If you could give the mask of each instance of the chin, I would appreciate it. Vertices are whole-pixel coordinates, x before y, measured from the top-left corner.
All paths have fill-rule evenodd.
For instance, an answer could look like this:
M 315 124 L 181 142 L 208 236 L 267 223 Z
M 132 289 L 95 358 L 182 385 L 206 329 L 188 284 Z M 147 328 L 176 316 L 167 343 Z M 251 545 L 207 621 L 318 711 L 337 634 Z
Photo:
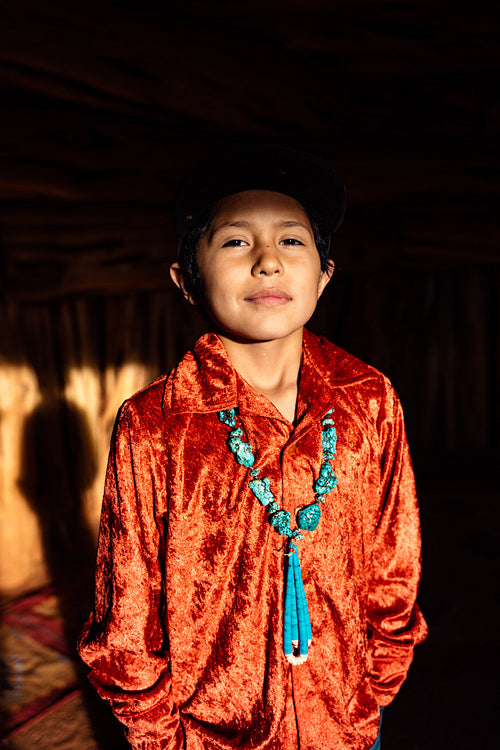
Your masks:
M 257 326 L 250 329 L 230 330 L 219 329 L 221 333 L 236 341 L 251 343 L 261 343 L 285 339 L 298 334 L 302 334 L 303 324 L 296 326 Z

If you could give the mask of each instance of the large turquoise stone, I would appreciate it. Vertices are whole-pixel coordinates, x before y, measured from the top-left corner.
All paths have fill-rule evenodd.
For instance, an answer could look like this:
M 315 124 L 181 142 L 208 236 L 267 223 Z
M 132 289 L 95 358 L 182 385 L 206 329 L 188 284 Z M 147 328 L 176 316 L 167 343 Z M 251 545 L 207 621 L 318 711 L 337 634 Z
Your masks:
M 290 531 L 290 515 L 289 511 L 282 510 L 278 510 L 269 516 L 269 522 L 280 534 L 285 535 Z
M 317 503 L 313 503 L 300 509 L 296 515 L 297 527 L 303 530 L 312 531 L 317 528 L 321 515 L 321 509 Z
M 253 453 L 252 447 L 250 443 L 241 440 L 242 430 L 238 428 L 230 431 L 228 439 L 228 447 L 234 455 L 237 462 L 242 465 L 246 466 L 248 468 L 252 467 L 255 459 Z
M 338 482 L 338 480 L 333 471 L 332 467 L 328 462 L 324 462 L 321 467 L 319 476 L 314 485 L 314 491 L 318 494 L 326 494 L 334 488 Z
M 264 477 L 261 479 L 256 479 L 249 482 L 249 486 L 251 490 L 255 496 L 264 507 L 268 505 L 274 498 L 272 491 L 270 489 L 270 480 L 268 477 Z

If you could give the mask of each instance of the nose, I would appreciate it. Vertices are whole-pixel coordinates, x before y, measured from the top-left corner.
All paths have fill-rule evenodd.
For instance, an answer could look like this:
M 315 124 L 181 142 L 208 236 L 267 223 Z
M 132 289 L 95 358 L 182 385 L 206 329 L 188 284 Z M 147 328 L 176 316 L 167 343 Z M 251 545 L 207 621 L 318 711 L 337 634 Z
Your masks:
M 281 274 L 283 271 L 282 263 L 278 252 L 272 245 L 264 245 L 256 249 L 256 256 L 252 271 L 253 275 L 257 276 L 260 275 L 270 276 L 276 274 Z

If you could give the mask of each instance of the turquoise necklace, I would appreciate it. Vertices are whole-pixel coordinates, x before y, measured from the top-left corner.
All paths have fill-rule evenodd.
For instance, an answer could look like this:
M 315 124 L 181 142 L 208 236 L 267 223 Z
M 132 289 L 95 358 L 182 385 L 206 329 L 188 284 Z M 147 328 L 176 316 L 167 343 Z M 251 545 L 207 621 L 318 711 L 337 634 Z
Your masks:
M 315 498 L 313 502 L 299 509 L 296 514 L 296 526 L 292 529 L 290 512 L 279 508 L 270 487 L 270 479 L 266 477 L 258 478 L 260 469 L 254 466 L 255 460 L 252 445 L 242 439 L 243 430 L 236 425 L 236 408 L 217 412 L 219 420 L 230 428 L 227 444 L 238 463 L 250 469 L 249 487 L 256 498 L 267 511 L 269 522 L 279 534 L 287 538 L 287 548 L 286 555 L 287 563 L 283 631 L 283 647 L 286 658 L 292 664 L 303 664 L 307 659 L 312 633 L 296 542 L 303 538 L 302 531 L 312 531 L 317 528 L 321 514 L 320 503 L 325 502 L 325 496 L 339 483 L 330 464 L 336 453 L 337 434 L 332 416 L 334 409 L 330 409 L 321 421 L 323 460 L 318 478 L 313 483 Z

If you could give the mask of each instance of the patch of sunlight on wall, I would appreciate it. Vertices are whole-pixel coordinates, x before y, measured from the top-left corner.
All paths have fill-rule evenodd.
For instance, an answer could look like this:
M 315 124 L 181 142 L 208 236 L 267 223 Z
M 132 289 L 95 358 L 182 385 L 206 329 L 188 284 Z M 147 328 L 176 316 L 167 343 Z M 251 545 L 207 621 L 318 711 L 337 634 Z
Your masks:
M 29 366 L 12 366 L 3 364 L 0 368 L 0 546 L 2 552 L 0 556 L 0 593 L 9 592 L 17 593 L 29 584 L 33 589 L 47 577 L 43 557 L 40 532 L 37 515 L 29 505 L 20 487 L 23 438 L 25 421 L 39 404 L 41 400 L 37 376 Z
M 29 366 L 1 365 L 0 370 L 0 547 L 2 551 L 0 558 L 0 596 L 7 597 L 15 596 L 50 582 L 44 559 L 40 528 L 37 516 L 19 485 L 22 472 L 29 471 L 29 467 L 22 467 L 25 423 L 43 401 L 36 374 Z M 95 474 L 90 485 L 85 488 L 83 497 L 85 518 L 93 534 L 97 537 L 104 479 L 111 436 L 116 414 L 123 401 L 151 380 L 149 369 L 141 363 L 127 363 L 119 367 L 108 366 L 103 373 L 89 366 L 74 367 L 69 370 L 65 387 L 59 396 L 85 416 L 90 444 L 86 448 L 94 451 Z

